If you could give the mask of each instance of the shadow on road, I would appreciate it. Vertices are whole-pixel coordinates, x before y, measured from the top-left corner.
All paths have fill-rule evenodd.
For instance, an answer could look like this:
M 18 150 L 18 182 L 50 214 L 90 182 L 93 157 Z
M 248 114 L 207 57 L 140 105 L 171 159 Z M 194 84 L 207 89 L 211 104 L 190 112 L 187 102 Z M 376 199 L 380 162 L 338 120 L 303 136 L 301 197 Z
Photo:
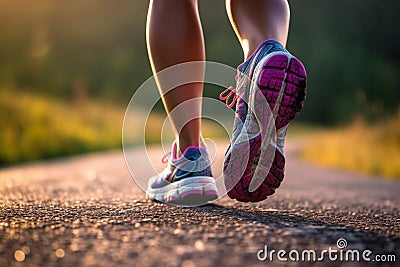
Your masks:
M 273 209 L 260 209 L 244 205 L 240 207 L 224 206 L 216 204 L 210 204 L 201 207 L 189 208 L 195 211 L 201 211 L 209 214 L 212 216 L 217 216 L 221 219 L 228 218 L 233 218 L 239 222 L 247 221 L 253 224 L 260 224 L 274 230 L 281 230 L 284 236 L 292 236 L 307 239 L 313 243 L 326 243 L 331 245 L 336 249 L 336 241 L 341 238 L 345 238 L 351 247 L 355 249 L 369 249 L 379 253 L 388 253 L 396 250 L 399 255 L 400 238 L 396 235 L 384 234 L 348 225 L 346 218 L 338 218 L 342 223 L 333 222 L 330 217 L 325 220 L 314 218 L 312 214 L 305 213 L 300 215 L 290 212 Z M 364 227 L 368 225 L 368 218 L 365 218 L 365 223 Z

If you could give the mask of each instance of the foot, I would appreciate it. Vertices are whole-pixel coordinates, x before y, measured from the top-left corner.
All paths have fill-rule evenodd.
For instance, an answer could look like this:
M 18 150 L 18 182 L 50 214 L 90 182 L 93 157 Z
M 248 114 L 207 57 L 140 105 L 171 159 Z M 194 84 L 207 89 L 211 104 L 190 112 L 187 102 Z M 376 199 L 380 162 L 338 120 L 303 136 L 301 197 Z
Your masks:
M 237 89 L 228 88 L 227 90 L 235 93 L 234 101 L 237 96 L 236 111 L 232 141 L 225 155 L 224 170 L 224 181 L 230 198 L 245 202 L 254 202 L 261 201 L 273 194 L 280 185 L 284 177 L 285 158 L 284 153 L 284 142 L 288 125 L 298 114 L 303 106 L 306 89 L 306 72 L 302 63 L 288 52 L 282 45 L 272 39 L 261 43 L 257 49 L 250 58 L 238 67 Z M 220 96 L 221 100 L 226 100 L 228 106 L 232 106 L 228 99 L 233 93 L 226 94 L 226 89 Z M 276 140 L 271 143 L 271 135 L 275 134 L 271 129 L 276 130 Z
M 205 148 L 191 146 L 185 149 L 181 157 L 177 157 L 177 146 L 174 142 L 171 154 L 171 159 L 168 159 L 168 166 L 159 174 L 150 178 L 148 183 L 147 194 L 152 199 L 174 205 L 189 206 L 199 206 L 217 199 L 217 190 L 214 178 L 213 180 L 208 154 Z

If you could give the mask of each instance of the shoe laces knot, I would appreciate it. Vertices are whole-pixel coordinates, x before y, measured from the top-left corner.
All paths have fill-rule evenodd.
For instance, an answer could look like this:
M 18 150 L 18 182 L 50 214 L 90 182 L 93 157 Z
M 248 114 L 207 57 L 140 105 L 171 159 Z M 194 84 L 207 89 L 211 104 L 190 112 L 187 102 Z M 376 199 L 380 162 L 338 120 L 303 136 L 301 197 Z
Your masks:
M 172 154 L 172 152 L 167 152 L 169 153 L 164 154 L 163 158 L 162 156 L 161 162 L 165 164 L 169 162 L 169 158 Z
M 231 86 L 229 87 L 220 93 L 219 98 L 220 100 L 225 101 L 226 105 L 228 108 L 232 108 L 236 101 L 238 97 L 237 94 L 237 90 Z M 231 98 L 232 100 L 230 100 Z M 233 99 L 232 98 L 233 96 Z

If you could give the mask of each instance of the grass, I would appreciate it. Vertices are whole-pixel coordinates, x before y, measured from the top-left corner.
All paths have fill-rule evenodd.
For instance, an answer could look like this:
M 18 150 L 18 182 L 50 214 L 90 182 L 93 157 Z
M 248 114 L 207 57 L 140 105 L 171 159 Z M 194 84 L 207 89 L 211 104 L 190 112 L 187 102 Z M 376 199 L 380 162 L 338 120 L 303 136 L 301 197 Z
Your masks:
M 52 158 L 121 147 L 122 128 L 125 111 L 125 107 L 114 106 L 99 102 L 89 101 L 82 103 L 69 102 L 31 94 L 24 92 L 19 92 L 0 88 L 0 166 L 30 161 L 48 159 Z M 145 138 L 146 144 L 157 143 L 161 142 L 161 130 L 166 116 L 153 112 L 146 122 L 146 133 Z M 227 137 L 222 128 L 210 121 L 203 120 L 203 132 L 205 137 L 220 138 Z M 127 124 L 129 136 L 126 140 L 128 145 L 137 145 L 141 142 L 140 138 L 143 127 L 134 122 Z M 167 127 L 165 137 L 169 140 L 173 140 L 172 127 Z M 141 115 L 136 113 L 133 119 L 148 117 L 144 111 Z
M 336 129 L 330 129 L 319 131 L 311 135 L 300 155 L 305 159 L 323 165 L 368 174 L 372 174 L 400 180 L 400 111 L 392 117 L 385 119 L 373 124 L 368 124 L 362 119 L 357 119 L 350 125 Z
M 0 123 L 1 127 L 0 136 L 0 165 L 50 158 L 75 154 L 97 150 L 113 148 L 121 146 L 121 131 L 124 109 L 115 107 L 101 103 L 88 103 L 84 105 L 79 105 L 26 93 L 16 92 L 1 89 L 0 94 Z

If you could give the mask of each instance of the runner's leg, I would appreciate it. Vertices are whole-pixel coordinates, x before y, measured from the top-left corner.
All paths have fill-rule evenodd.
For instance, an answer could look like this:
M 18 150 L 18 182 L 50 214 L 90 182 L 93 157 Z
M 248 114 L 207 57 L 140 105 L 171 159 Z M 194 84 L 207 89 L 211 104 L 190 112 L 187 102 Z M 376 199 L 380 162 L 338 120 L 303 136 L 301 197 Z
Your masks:
M 254 51 L 261 42 L 267 39 L 273 39 L 285 46 L 287 39 L 289 25 L 290 13 L 289 6 L 287 0 L 226 0 L 226 8 L 231 23 L 241 43 L 244 53 L 246 59 Z
M 153 72 L 156 73 L 175 64 L 194 61 L 205 61 L 205 53 L 203 33 L 199 17 L 197 0 L 175 0 L 171 1 L 161 0 L 152 0 L 149 7 L 147 23 L 147 42 L 149 55 Z M 203 89 L 203 82 L 185 84 L 165 93 L 169 88 L 165 88 L 166 82 L 159 79 L 157 81 L 167 113 L 169 113 L 177 106 L 189 100 L 188 104 L 182 107 L 183 112 L 174 112 L 171 117 L 171 121 L 176 134 L 179 140 L 179 146 L 181 153 L 187 146 L 199 146 L 201 131 L 201 100 Z M 204 76 L 204 64 L 199 64 L 195 71 L 191 72 L 191 79 L 199 80 L 203 80 Z M 187 123 L 183 122 L 189 117 L 193 119 Z

